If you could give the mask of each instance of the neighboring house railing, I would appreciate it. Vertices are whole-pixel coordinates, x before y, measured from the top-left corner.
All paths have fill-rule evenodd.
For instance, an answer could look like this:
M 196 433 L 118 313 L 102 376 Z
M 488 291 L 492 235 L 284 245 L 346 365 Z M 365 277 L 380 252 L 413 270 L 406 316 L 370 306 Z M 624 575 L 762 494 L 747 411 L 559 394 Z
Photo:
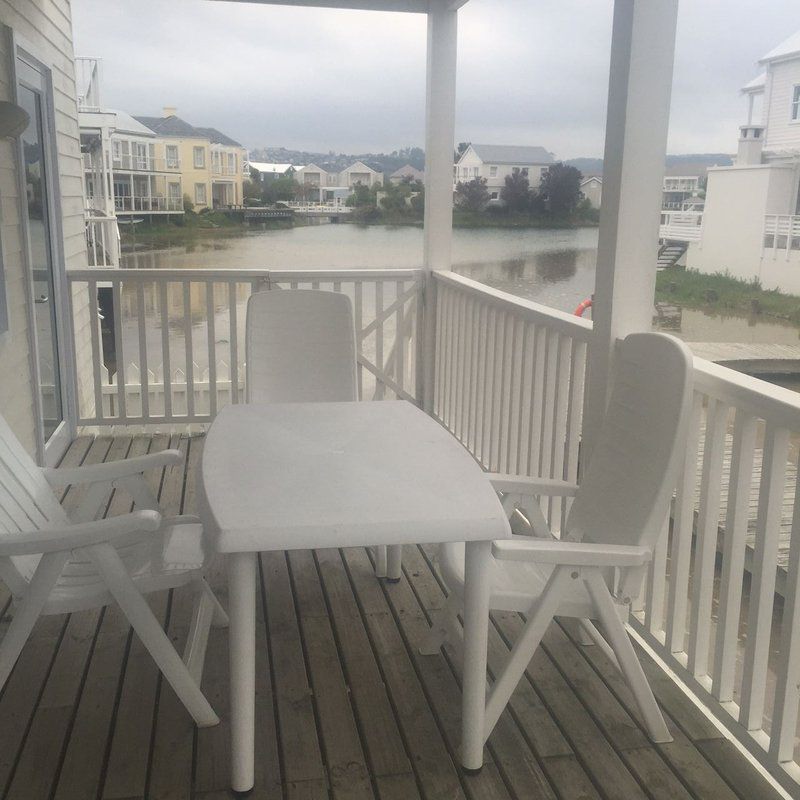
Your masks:
M 352 212 L 353 208 L 345 205 L 344 203 L 339 204 L 308 203 L 293 201 L 283 203 L 292 210 L 298 213 L 315 214 L 347 214 Z
M 695 358 L 695 392 L 682 472 L 671 511 L 631 624 L 727 729 L 794 793 L 800 773 L 795 756 L 800 664 L 800 545 L 797 476 L 800 441 L 800 398 L 796 393 Z M 88 270 L 68 272 L 75 304 L 90 301 L 94 397 L 81 412 L 81 423 L 209 422 L 222 404 L 243 400 L 245 301 L 251 292 L 295 286 L 328 288 L 353 297 L 359 344 L 359 390 L 363 398 L 418 398 L 422 372 L 420 327 L 423 277 L 421 270 L 286 272 L 207 270 Z M 429 281 L 435 316 L 433 414 L 488 470 L 577 480 L 587 355 L 593 323 L 492 289 L 452 273 L 435 273 Z M 95 296 L 99 287 L 111 294 L 114 326 L 106 336 L 105 363 Z M 542 506 L 555 529 L 562 529 L 567 505 L 553 499 Z
M 211 171 L 212 175 L 229 176 L 237 176 L 240 172 L 235 168 L 230 166 L 224 165 L 212 164 Z
M 695 211 L 663 211 L 661 215 L 661 221 L 659 235 L 661 239 L 689 242 L 701 240 L 703 212 Z
M 83 375 L 81 382 L 92 387 L 79 412 L 79 425 L 210 422 L 223 404 L 243 401 L 245 367 L 244 328 L 247 298 L 254 291 L 294 288 L 318 288 L 347 293 L 353 301 L 359 351 L 359 395 L 365 399 L 401 398 L 415 400 L 418 385 L 422 274 L 421 270 L 373 270 L 278 272 L 255 270 L 118 270 L 91 269 L 67 272 L 74 307 L 88 307 L 93 371 L 91 379 Z M 108 310 L 106 318 L 114 321 L 111 330 L 101 328 L 97 297 L 101 290 L 100 305 Z
M 182 198 L 167 197 L 159 197 L 117 196 L 115 199 L 115 208 L 117 212 L 183 212 L 183 202 Z
M 112 170 L 118 170 L 144 172 L 180 172 L 180 159 L 166 158 L 152 156 L 123 154 L 114 156 L 112 160 Z
M 783 251 L 787 260 L 793 250 L 800 250 L 800 215 L 766 215 L 764 225 L 764 249 L 772 251 L 773 258 L 777 256 L 778 252 Z
M 120 237 L 116 217 L 96 216 L 87 216 L 86 223 L 86 233 L 89 264 L 94 267 L 118 267 L 120 254 Z

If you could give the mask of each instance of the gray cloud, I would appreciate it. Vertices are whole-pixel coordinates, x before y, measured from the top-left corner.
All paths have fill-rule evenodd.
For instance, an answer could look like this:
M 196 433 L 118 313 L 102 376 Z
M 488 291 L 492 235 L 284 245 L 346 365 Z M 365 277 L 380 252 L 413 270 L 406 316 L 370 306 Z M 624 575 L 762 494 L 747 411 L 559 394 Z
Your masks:
M 138 114 L 158 114 L 164 105 L 178 106 L 179 114 L 194 124 L 216 126 L 249 147 L 269 145 L 314 150 L 377 151 L 424 143 L 425 21 L 420 15 L 311 9 L 191 0 L 72 0 L 76 53 L 103 58 L 103 103 Z M 457 125 L 457 140 L 543 145 L 561 157 L 602 154 L 611 24 L 612 0 L 472 0 L 460 11 Z M 670 152 L 733 151 L 746 106 L 737 90 L 757 73 L 756 60 L 800 26 L 797 0 L 766 0 L 758 6 L 727 0 L 684 0 L 680 10 L 669 145 Z

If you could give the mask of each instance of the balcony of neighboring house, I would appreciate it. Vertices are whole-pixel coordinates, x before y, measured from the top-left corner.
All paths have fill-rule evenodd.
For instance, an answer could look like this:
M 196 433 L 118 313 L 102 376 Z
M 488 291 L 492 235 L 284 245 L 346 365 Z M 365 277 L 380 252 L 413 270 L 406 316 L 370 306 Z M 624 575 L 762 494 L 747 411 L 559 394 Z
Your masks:
M 800 262 L 800 215 L 766 215 L 764 219 L 763 244 L 764 250 L 764 256 L 775 259 L 782 258 L 788 261 Z
M 675 241 L 680 242 L 699 242 L 702 238 L 702 229 L 703 211 L 676 210 L 662 210 L 659 232 L 659 238 L 665 242 Z

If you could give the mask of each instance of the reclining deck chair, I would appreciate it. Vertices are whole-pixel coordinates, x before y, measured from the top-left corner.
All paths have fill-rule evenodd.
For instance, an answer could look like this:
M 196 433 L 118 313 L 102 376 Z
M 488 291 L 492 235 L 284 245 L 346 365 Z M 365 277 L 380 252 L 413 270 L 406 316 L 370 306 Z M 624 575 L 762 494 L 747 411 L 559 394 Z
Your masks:
M 585 633 L 604 650 L 621 671 L 630 686 L 650 737 L 657 743 L 672 740 L 624 626 L 633 600 L 637 596 L 668 510 L 684 447 L 691 407 L 691 355 L 686 346 L 669 335 L 644 333 L 630 335 L 620 344 L 616 358 L 616 371 L 608 410 L 584 476 L 579 486 L 556 480 L 489 475 L 510 515 L 518 511 L 529 521 L 533 533 L 493 544 L 490 608 L 528 614 L 526 626 L 513 648 L 506 666 L 491 687 L 486 707 L 485 742 L 554 616 L 578 618 Z M 444 607 L 439 613 L 421 652 L 434 654 L 451 633 L 460 631 L 456 617 L 463 607 L 465 547 L 459 543 L 440 545 L 437 564 L 450 593 Z M 574 496 L 561 539 L 552 536 L 540 507 L 541 497 Z M 606 638 L 602 636 L 591 620 L 600 621 Z
M 183 461 L 183 455 L 175 449 L 115 462 L 58 469 L 38 468 L 16 438 L 5 420 L 0 416 L 0 576 L 11 591 L 14 609 L 12 620 L 0 644 L 0 688 L 5 684 L 39 615 L 61 614 L 101 607 L 116 601 L 197 725 L 205 728 L 220 721 L 199 688 L 210 625 L 225 626 L 228 619 L 202 575 L 208 558 L 204 556 L 201 522 L 195 517 L 162 518 L 156 498 L 141 473 Z M 196 594 L 191 627 L 183 658 L 178 653 L 142 595 L 189 584 Z M 135 511 L 106 519 L 94 519 L 112 488 L 119 488 L 132 495 Z M 69 517 L 55 495 L 53 487 L 89 483 L 88 489 L 76 512 Z
M 333 402 L 354 401 L 358 400 L 356 335 L 351 301 L 347 295 L 335 292 L 312 290 L 274 290 L 251 294 L 248 302 L 246 328 L 246 401 L 269 403 L 292 402 Z M 376 549 L 376 575 L 393 581 L 400 579 L 401 563 L 401 546 L 381 546 Z

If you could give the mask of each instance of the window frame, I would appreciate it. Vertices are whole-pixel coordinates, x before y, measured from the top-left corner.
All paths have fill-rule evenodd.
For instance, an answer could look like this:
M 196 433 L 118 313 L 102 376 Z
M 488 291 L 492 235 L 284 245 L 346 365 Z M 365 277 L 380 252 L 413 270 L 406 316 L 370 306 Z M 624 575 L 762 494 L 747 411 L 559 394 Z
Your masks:
M 193 165 L 195 169 L 206 169 L 206 148 L 202 146 L 193 146 L 193 155 L 192 159 Z M 198 164 L 198 153 L 201 155 L 200 162 Z
M 792 92 L 790 104 L 790 124 L 800 124 L 800 83 L 795 83 L 792 88 Z
M 208 206 L 207 184 L 203 182 L 196 182 L 194 185 L 194 199 L 195 205 L 201 205 Z M 198 199 L 198 190 L 202 188 L 202 199 Z

